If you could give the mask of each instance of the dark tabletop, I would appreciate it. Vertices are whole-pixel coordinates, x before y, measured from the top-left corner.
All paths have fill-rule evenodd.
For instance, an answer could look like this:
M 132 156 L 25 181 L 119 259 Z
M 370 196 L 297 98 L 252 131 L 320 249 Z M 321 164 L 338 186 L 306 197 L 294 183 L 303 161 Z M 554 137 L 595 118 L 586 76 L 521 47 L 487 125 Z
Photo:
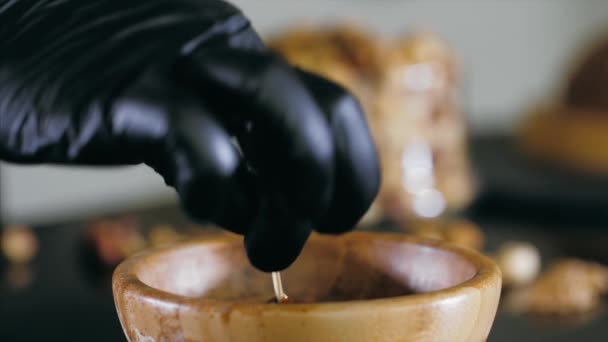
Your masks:
M 559 173 L 544 172 L 523 162 L 504 139 L 491 139 L 473 150 L 474 157 L 485 190 L 466 215 L 481 226 L 486 233 L 488 250 L 492 250 L 501 243 L 508 240 L 529 241 L 539 246 L 545 263 L 557 257 L 570 256 L 582 257 L 608 263 L 608 211 L 600 210 L 604 201 L 603 181 L 591 181 Z M 81 238 L 84 225 L 78 219 L 73 222 L 52 224 L 45 227 L 35 227 L 40 243 L 40 252 L 28 269 L 16 269 L 0 264 L 0 341 L 125 341 L 112 301 L 110 272 L 91 267 L 83 258 Z M 586 317 L 552 318 L 536 319 L 499 312 L 489 341 L 608 341 L 608 315 L 603 309 Z M 182 225 L 186 222 L 177 209 L 170 206 L 166 208 L 153 208 L 136 213 L 144 220 L 144 225 L 155 223 L 168 223 Z M 571 179 L 568 186 L 563 185 L 563 179 Z M 584 185 L 593 190 L 580 190 Z

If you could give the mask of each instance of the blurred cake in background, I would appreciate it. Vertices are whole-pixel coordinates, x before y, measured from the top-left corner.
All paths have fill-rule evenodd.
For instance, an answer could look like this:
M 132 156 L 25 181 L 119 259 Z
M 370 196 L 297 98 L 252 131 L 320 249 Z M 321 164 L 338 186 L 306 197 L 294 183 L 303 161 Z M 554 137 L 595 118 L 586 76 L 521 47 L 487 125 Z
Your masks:
M 445 211 L 455 211 L 465 208 L 471 201 L 474 194 L 474 186 L 468 158 L 466 122 L 460 107 L 458 72 L 455 57 L 447 45 L 432 33 L 415 33 L 391 44 L 384 59 L 381 81 L 377 92 L 376 107 L 373 112 L 376 137 L 381 153 L 383 168 L 383 200 L 390 202 L 391 217 L 396 217 L 405 209 L 406 214 L 428 218 L 437 217 Z
M 381 76 L 382 44 L 367 32 L 354 25 L 345 25 L 329 28 L 316 28 L 304 26 L 295 27 L 271 39 L 267 44 L 273 49 L 285 57 L 290 63 L 308 71 L 319 74 L 343 86 L 355 94 L 369 114 L 372 110 L 375 90 Z
M 460 107 L 457 63 L 453 52 L 441 39 L 430 33 L 415 33 L 395 40 L 383 39 L 355 25 L 342 25 L 331 27 L 296 27 L 269 40 L 269 46 L 284 56 L 291 63 L 301 68 L 324 76 L 340 84 L 357 96 L 368 116 L 368 121 L 379 150 L 383 172 L 383 185 L 377 200 L 364 222 L 369 223 L 385 218 L 404 223 L 413 218 L 432 218 L 465 208 L 474 198 L 475 189 L 467 152 L 467 140 L 466 123 Z
M 564 104 L 569 107 L 584 109 L 595 111 L 608 112 L 608 36 L 607 38 L 593 45 L 590 50 L 586 52 L 581 61 L 578 62 L 570 77 L 569 81 L 566 85 L 564 93 Z
M 521 128 L 519 141 L 522 152 L 530 159 L 561 168 L 587 174 L 603 176 L 608 175 L 608 38 L 592 45 L 590 49 L 585 52 L 567 77 L 562 96 L 552 105 L 547 105 L 537 108 L 526 117 Z

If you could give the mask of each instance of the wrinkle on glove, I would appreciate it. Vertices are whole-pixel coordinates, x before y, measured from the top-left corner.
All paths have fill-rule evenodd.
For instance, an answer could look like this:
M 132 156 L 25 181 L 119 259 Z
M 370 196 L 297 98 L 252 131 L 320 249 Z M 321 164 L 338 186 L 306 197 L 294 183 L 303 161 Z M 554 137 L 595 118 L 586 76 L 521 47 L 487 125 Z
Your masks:
M 178 193 L 182 207 L 195 220 L 217 224 L 244 236 L 247 253 L 253 265 L 266 272 L 279 271 L 289 266 L 298 256 L 313 229 L 323 233 L 341 233 L 350 230 L 367 210 L 377 193 L 380 181 L 376 151 L 363 113 L 356 99 L 339 86 L 319 77 L 291 67 L 287 62 L 267 49 L 245 16 L 234 6 L 220 0 L 0 0 L 0 159 L 25 164 L 47 163 L 69 165 L 124 165 L 145 163 L 158 172 Z

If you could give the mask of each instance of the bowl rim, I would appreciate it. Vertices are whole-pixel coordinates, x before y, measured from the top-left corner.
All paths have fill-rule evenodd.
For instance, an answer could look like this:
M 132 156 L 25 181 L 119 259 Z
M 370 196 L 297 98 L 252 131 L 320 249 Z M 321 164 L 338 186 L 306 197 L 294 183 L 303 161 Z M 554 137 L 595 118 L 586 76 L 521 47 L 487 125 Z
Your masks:
M 470 289 L 481 289 L 495 287 L 500 290 L 502 279 L 501 271 L 495 262 L 491 259 L 474 250 L 441 241 L 400 233 L 357 231 L 338 236 L 331 236 L 338 239 L 376 241 L 395 241 L 425 246 L 430 248 L 439 249 L 459 255 L 475 267 L 476 273 L 472 278 L 453 286 L 436 291 L 383 298 L 346 301 L 332 301 L 313 303 L 297 303 L 286 305 L 279 305 L 267 303 L 240 303 L 204 298 L 196 298 L 183 296 L 158 289 L 146 284 L 138 278 L 137 271 L 139 263 L 151 256 L 169 252 L 180 249 L 200 245 L 221 244 L 238 241 L 243 238 L 230 233 L 221 234 L 217 236 L 198 238 L 175 244 L 143 251 L 123 261 L 114 271 L 112 281 L 114 299 L 117 304 L 117 296 L 124 296 L 126 292 L 142 297 L 152 302 L 167 305 L 177 305 L 181 309 L 199 309 L 239 312 L 291 313 L 312 312 L 325 313 L 351 311 L 355 312 L 381 308 L 383 310 L 435 304 L 450 299 L 472 295 Z M 310 239 L 317 239 L 319 235 L 313 234 Z M 117 293 L 119 288 L 121 293 Z

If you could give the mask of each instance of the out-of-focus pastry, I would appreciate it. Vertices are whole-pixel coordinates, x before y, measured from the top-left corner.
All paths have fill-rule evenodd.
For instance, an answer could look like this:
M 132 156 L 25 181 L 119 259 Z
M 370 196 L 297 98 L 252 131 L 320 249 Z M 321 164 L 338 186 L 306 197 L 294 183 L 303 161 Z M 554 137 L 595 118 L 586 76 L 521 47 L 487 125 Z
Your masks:
M 605 39 L 588 50 L 574 67 L 572 73 L 567 75 L 563 94 L 552 104 L 539 106 L 530 112 L 522 123 L 519 134 L 519 141 L 520 149 L 529 159 L 553 166 L 578 172 L 603 176 L 608 175 L 608 109 L 608 40 Z
M 474 194 L 474 185 L 467 152 L 467 137 L 465 119 L 460 107 L 457 63 L 452 51 L 440 38 L 427 32 L 409 35 L 389 47 L 376 100 L 374 126 L 376 139 L 379 146 L 383 169 L 383 183 L 379 199 L 392 209 L 390 216 L 403 215 L 402 220 L 414 216 L 430 218 L 438 217 L 446 211 L 460 210 L 470 203 Z
M 350 24 L 343 24 L 331 28 L 325 27 L 299 26 L 271 38 L 267 43 L 271 49 L 273 49 L 283 56 L 292 64 L 307 71 L 321 75 L 333 81 L 347 89 L 356 96 L 368 115 L 373 112 L 376 88 L 381 76 L 382 54 L 383 44 L 369 32 L 357 26 Z M 373 122 L 369 122 L 372 127 Z
M 382 64 L 382 45 L 372 34 L 357 26 L 350 24 L 343 24 L 331 28 L 302 26 L 294 28 L 270 39 L 268 43 L 269 47 L 277 51 L 285 57 L 289 62 L 310 72 L 321 74 L 349 89 L 356 90 L 363 85 L 357 83 L 373 83 L 380 76 Z
M 221 235 L 228 234 L 232 234 L 221 227 L 215 225 L 207 224 L 203 225 L 199 224 L 193 224 L 188 226 L 184 229 L 183 234 L 189 238 L 206 237 Z
M 608 113 L 608 36 L 591 45 L 589 50 L 584 53 L 569 76 L 570 78 L 565 88 L 563 101 L 566 106 L 576 108 L 592 110 L 596 110 L 600 112 Z
M 533 245 L 529 243 L 512 241 L 504 244 L 499 248 L 496 254 L 495 259 L 502 272 L 503 280 L 503 285 L 508 286 L 519 286 L 527 284 L 531 282 L 536 278 L 540 271 L 541 265 L 541 257 L 537 248 Z
M 440 219 L 438 220 L 420 220 L 411 221 L 408 227 L 409 232 L 416 235 L 432 239 L 438 239 L 458 245 L 476 250 L 483 250 L 485 237 L 481 229 L 473 223 L 467 220 L 454 220 Z
M 38 251 L 38 239 L 32 230 L 26 226 L 18 225 L 10 226 L 4 228 L 0 235 L 0 245 L 2 253 L 9 263 L 14 264 L 25 264 L 30 262 L 36 255 Z
M 505 302 L 508 308 L 515 311 L 536 314 L 568 315 L 588 312 L 596 308 L 601 303 L 601 297 L 608 289 L 608 268 L 600 264 L 574 259 L 567 259 L 558 262 L 549 267 L 538 279 L 529 285 L 515 290 L 508 295 Z
M 324 76 L 340 84 L 351 91 L 360 101 L 367 114 L 370 127 L 379 150 L 383 173 L 383 185 L 377 200 L 364 222 L 368 224 L 385 217 L 406 225 L 409 218 L 416 217 L 435 218 L 447 211 L 459 210 L 467 206 L 472 199 L 475 191 L 467 153 L 465 120 L 460 110 L 458 74 L 456 59 L 451 50 L 441 39 L 431 33 L 417 33 L 395 40 L 382 39 L 359 27 L 351 25 L 342 25 L 335 27 L 297 27 L 269 40 L 269 46 L 287 58 L 292 63 L 304 69 Z
M 474 249 L 479 251 L 483 249 L 485 240 L 485 236 L 481 229 L 475 224 L 466 220 L 460 220 L 449 223 L 444 232 L 444 239 L 448 242 Z
M 444 240 L 444 232 L 446 225 L 445 221 L 439 220 L 432 220 L 426 221 L 412 221 L 408 227 L 408 232 L 415 235 L 429 239 Z
M 605 116 L 599 115 L 597 111 L 554 106 L 554 107 L 539 108 L 526 119 L 521 126 L 519 144 L 521 150 L 527 158 L 551 166 L 582 173 L 600 176 L 608 175 L 608 149 L 604 148 L 608 145 L 608 111 Z

